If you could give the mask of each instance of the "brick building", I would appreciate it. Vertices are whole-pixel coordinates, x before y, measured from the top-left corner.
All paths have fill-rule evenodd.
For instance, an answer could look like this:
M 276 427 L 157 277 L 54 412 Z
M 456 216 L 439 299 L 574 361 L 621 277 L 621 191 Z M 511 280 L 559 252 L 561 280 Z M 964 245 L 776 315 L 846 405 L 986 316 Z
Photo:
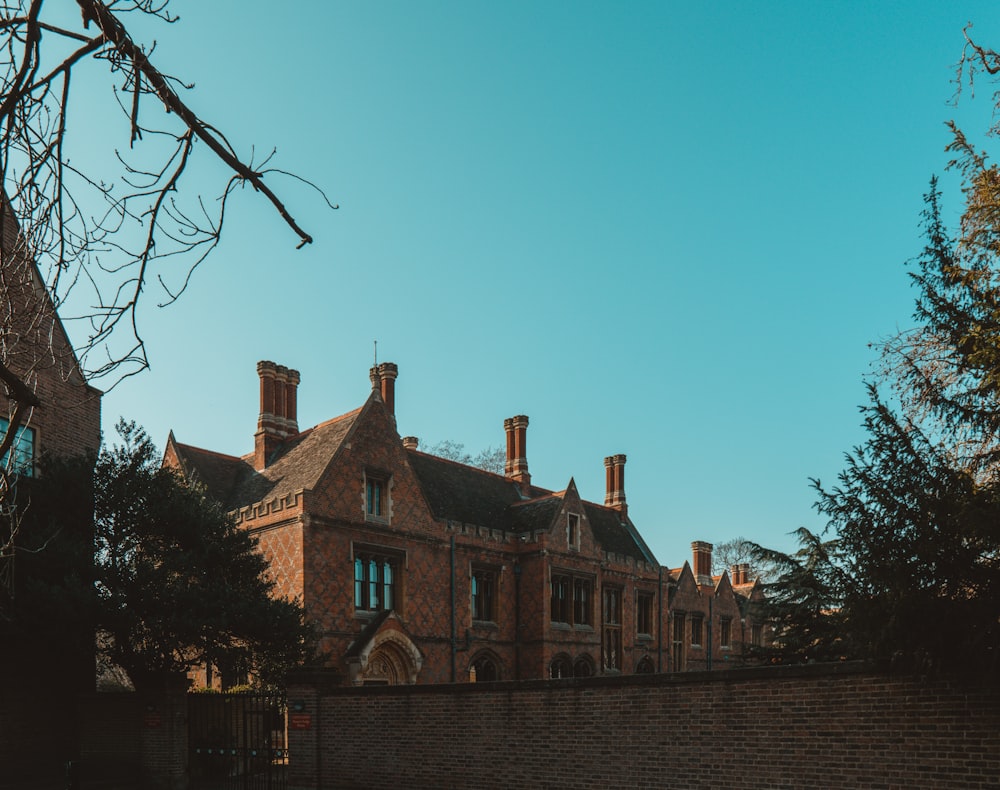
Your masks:
M 421 452 L 417 438 L 399 436 L 394 413 L 397 365 L 385 362 L 371 368 L 372 393 L 361 407 L 303 431 L 297 423 L 298 372 L 270 362 L 259 362 L 260 409 L 253 451 L 239 458 L 168 440 L 164 461 L 203 483 L 259 540 L 283 595 L 300 598 L 321 634 L 321 648 L 350 684 L 433 683 L 666 671 L 670 662 L 670 596 L 682 603 L 685 617 L 703 609 L 706 619 L 729 617 L 729 639 L 714 631 L 720 653 L 734 650 L 741 603 L 754 589 L 745 579 L 734 587 L 728 577 L 695 579 L 687 562 L 676 574 L 660 566 L 628 515 L 624 482 L 625 455 L 605 457 L 606 490 L 603 504 L 583 500 L 572 477 L 560 491 L 539 487 L 531 481 L 526 446 L 528 418 L 521 414 L 505 421 L 506 451 L 505 474 L 496 474 Z M 678 647 L 681 668 L 712 652 L 677 631 L 690 647 Z
M 83 600 L 91 589 L 87 564 L 93 539 L 93 509 L 90 489 L 48 491 L 38 461 L 44 456 L 71 458 L 97 453 L 100 442 L 101 392 L 86 383 L 71 344 L 6 199 L 0 194 L 0 380 L 0 439 L 13 429 L 14 444 L 0 461 L 4 470 L 0 483 L 0 676 L 17 681 L 8 685 L 0 699 L 0 761 L 4 766 L 4 778 L 16 782 L 24 775 L 38 781 L 50 770 L 58 771 L 75 750 L 75 694 L 94 687 L 94 635 Z M 73 584 L 83 585 L 83 596 L 67 592 Z M 62 508 L 58 519 L 52 510 Z
M 38 405 L 24 416 L 15 454 L 20 473 L 31 476 L 35 460 L 45 453 L 63 457 L 70 457 L 98 451 L 100 439 L 101 392 L 87 384 L 62 323 L 44 287 L 44 283 L 5 198 L 0 197 L 0 348 L 0 362 L 17 376 L 37 399 Z M 0 430 L 6 430 L 15 408 L 7 387 L 0 389 Z

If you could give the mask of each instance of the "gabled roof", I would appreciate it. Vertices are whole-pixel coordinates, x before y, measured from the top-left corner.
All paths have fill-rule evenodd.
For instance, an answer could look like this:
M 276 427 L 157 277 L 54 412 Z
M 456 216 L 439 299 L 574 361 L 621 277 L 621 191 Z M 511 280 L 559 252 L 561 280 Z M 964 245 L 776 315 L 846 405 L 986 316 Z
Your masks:
M 657 561 L 629 520 L 623 519 L 616 509 L 587 502 L 583 502 L 587 517 L 596 540 L 601 544 L 605 551 L 621 554 L 644 560 L 657 565 Z
M 501 475 L 408 448 L 404 452 L 432 514 L 439 519 L 516 533 L 549 531 L 566 502 L 580 502 L 595 539 L 603 551 L 655 564 L 656 560 L 629 520 L 617 509 L 580 500 L 572 479 L 565 491 L 557 492 L 522 484 Z M 171 432 L 165 459 L 175 458 L 185 475 L 204 483 L 209 494 L 229 510 L 237 510 L 265 500 L 282 499 L 303 490 L 315 490 L 321 479 L 351 435 L 361 416 L 382 403 L 375 391 L 364 406 L 285 440 L 262 471 L 254 470 L 254 454 L 238 457 L 217 453 L 177 442 Z M 393 431 L 393 441 L 402 441 Z
M 175 442 L 171 433 L 174 451 L 185 474 L 198 480 L 206 486 L 209 494 L 223 504 L 227 510 L 234 510 L 260 501 L 266 498 L 281 498 L 304 489 L 313 489 L 345 440 L 363 407 L 304 431 L 286 441 L 264 469 L 259 471 L 253 468 L 253 454 L 238 458 Z
M 411 466 L 416 474 L 426 499 L 435 517 L 496 529 L 512 529 L 507 520 L 507 508 L 521 500 L 520 491 L 516 483 L 500 475 L 414 450 L 408 448 L 407 453 Z
M 504 476 L 410 449 L 408 457 L 434 516 L 443 519 L 519 533 L 548 530 L 562 507 L 568 490 L 576 491 L 572 479 L 566 491 L 554 492 L 532 486 L 526 491 L 517 483 Z M 583 508 L 596 540 L 604 551 L 628 556 L 655 564 L 655 559 L 634 528 L 616 509 L 582 501 Z

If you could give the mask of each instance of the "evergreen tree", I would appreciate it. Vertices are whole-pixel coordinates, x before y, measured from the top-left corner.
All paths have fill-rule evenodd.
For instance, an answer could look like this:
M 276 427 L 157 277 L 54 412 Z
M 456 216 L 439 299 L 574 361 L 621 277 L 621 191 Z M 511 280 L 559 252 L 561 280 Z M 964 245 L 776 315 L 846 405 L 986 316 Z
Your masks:
M 834 489 L 824 489 L 817 480 L 817 509 L 829 519 L 828 529 L 835 533 L 842 572 L 837 578 L 838 616 L 846 637 L 862 655 L 900 660 L 920 669 L 995 669 L 1000 657 L 1000 314 L 1000 283 L 996 269 L 1000 226 L 990 226 L 1000 215 L 984 208 L 984 183 L 993 189 L 994 168 L 977 172 L 965 170 L 967 207 L 958 239 L 950 239 L 941 218 L 940 195 L 934 182 L 927 197 L 924 221 L 927 243 L 911 276 L 918 290 L 915 314 L 918 326 L 883 343 L 880 385 L 869 384 L 870 403 L 862 409 L 868 439 L 847 456 L 847 464 Z
M 262 682 L 278 680 L 282 671 L 303 661 L 310 655 L 311 635 L 301 604 L 274 596 L 274 585 L 255 539 L 198 488 L 184 481 L 174 470 L 160 466 L 155 448 L 147 435 L 133 424 L 120 422 L 118 428 L 123 444 L 102 451 L 95 470 L 95 514 L 97 599 L 98 622 L 105 636 L 100 644 L 112 663 L 122 667 L 137 687 L 160 682 L 205 662 L 251 672 Z
M 964 207 L 959 226 L 953 235 L 942 218 L 941 195 L 933 180 L 922 213 L 926 243 L 910 274 L 917 291 L 914 327 L 880 343 L 880 363 L 869 387 L 869 403 L 862 408 L 867 439 L 846 456 L 846 467 L 831 490 L 814 481 L 819 498 L 816 507 L 827 519 L 832 539 L 825 543 L 804 529 L 798 533 L 804 549 L 792 557 L 771 552 L 772 559 L 790 560 L 779 581 L 770 587 L 778 637 L 791 652 L 805 645 L 813 651 L 892 659 L 923 670 L 961 670 L 995 674 L 1000 665 L 1000 264 L 1000 170 L 952 124 L 951 167 L 963 176 Z M 959 65 L 959 83 L 977 73 L 1000 74 L 1000 55 L 975 44 L 966 30 L 966 47 Z M 816 620 L 821 601 L 829 608 L 825 624 L 835 626 L 835 634 Z M 809 575 L 810 562 L 823 573 Z M 1000 134 L 997 124 L 987 134 Z

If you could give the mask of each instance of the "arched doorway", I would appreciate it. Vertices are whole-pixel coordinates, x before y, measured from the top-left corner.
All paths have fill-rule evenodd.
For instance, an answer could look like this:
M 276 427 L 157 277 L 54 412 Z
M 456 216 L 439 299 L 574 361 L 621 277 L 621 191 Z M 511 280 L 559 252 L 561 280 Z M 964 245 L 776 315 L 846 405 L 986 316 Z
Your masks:
M 417 648 L 405 633 L 392 627 L 385 627 L 373 636 L 366 644 L 352 651 L 347 660 L 352 685 L 398 685 L 415 684 L 423 662 L 422 656 Z

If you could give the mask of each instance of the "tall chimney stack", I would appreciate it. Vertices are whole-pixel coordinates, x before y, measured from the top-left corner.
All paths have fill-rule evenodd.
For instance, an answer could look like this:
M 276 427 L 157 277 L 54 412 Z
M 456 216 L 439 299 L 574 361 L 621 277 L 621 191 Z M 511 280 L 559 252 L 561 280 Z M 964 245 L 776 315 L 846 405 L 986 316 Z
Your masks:
M 627 515 L 627 509 L 624 480 L 624 469 L 627 458 L 625 454 L 617 454 L 605 458 L 604 463 L 606 471 L 606 488 L 605 505 L 619 510 L 623 517 Z
M 297 386 L 300 380 L 299 372 L 265 360 L 257 363 L 257 369 L 259 377 L 260 407 L 257 428 L 255 435 L 254 468 L 259 471 L 266 467 L 269 459 L 281 443 L 287 437 L 298 433 L 297 420 Z
M 698 585 L 712 585 L 712 559 L 713 545 L 703 541 L 696 541 L 691 543 L 693 558 L 693 570 L 696 581 Z
M 528 417 L 524 415 L 517 415 L 504 421 L 507 451 L 505 466 L 505 476 L 528 487 L 531 481 L 526 454 L 526 431 L 529 421 Z
M 370 368 L 370 377 L 374 389 L 378 392 L 394 423 L 395 419 L 394 407 L 395 397 L 395 381 L 398 376 L 398 366 L 391 362 L 382 362 Z

